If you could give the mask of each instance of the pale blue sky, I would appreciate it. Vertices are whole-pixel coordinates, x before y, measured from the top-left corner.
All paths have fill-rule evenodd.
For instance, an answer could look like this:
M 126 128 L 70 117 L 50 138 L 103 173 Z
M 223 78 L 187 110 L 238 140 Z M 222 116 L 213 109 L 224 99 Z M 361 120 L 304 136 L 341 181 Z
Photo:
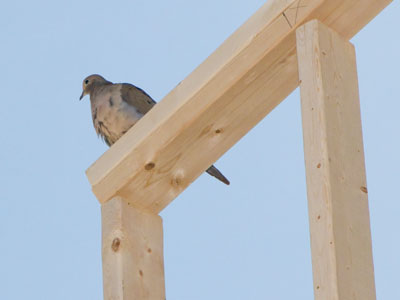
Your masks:
M 200 63 L 227 37 L 263 4 L 263 0 L 143 1 L 25 1 L 3 1 L 0 6 L 0 71 L 1 92 L 0 126 L 3 130 L 0 152 L 1 173 L 0 232 L 0 299 L 71 300 L 102 298 L 100 207 L 91 190 L 84 172 L 107 148 L 96 136 L 92 126 L 88 99 L 79 103 L 82 79 L 89 74 L 98 73 L 115 82 L 133 82 L 159 100 Z M 165 235 L 165 263 L 167 300 L 312 299 L 312 280 L 299 96 L 297 90 L 225 155 L 216 164 L 232 182 L 229 188 L 206 175 L 202 176 L 162 212 Z M 400 44 L 399 34 L 400 6 L 398 0 L 385 10 L 353 39 L 357 51 L 363 125 L 378 299 L 400 299 L 399 281 L 400 277 L 400 198 L 399 194 L 400 146 L 399 94 Z

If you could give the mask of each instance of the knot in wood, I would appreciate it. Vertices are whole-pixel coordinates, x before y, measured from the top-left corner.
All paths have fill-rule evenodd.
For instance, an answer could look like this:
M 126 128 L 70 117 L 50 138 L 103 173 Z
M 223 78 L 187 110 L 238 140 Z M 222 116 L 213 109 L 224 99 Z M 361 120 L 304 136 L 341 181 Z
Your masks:
M 121 242 L 122 241 L 118 238 L 115 238 L 112 243 L 111 247 L 114 252 L 117 252 L 119 249 Z
M 154 162 L 150 162 L 145 165 L 145 170 L 150 171 L 148 170 L 152 170 L 155 166 L 155 163 Z
M 182 177 L 178 176 L 175 176 L 171 181 L 171 185 L 174 187 L 179 187 L 182 183 Z

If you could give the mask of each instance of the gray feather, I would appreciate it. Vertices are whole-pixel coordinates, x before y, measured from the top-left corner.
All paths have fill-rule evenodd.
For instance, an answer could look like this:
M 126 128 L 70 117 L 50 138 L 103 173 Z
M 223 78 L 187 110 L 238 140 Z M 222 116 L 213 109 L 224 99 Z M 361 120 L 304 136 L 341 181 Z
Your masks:
M 137 109 L 139 113 L 143 114 L 143 115 L 147 113 L 156 103 L 145 91 L 131 84 L 123 83 L 121 89 L 121 96 L 123 100 Z

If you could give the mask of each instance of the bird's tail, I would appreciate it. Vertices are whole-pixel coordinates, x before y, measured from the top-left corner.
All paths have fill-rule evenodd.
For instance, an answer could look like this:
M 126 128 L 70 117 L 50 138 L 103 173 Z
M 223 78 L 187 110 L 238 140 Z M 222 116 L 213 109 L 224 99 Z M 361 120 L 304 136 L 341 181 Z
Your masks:
M 231 184 L 230 183 L 228 179 L 213 165 L 207 169 L 206 172 L 212 176 L 213 176 L 219 180 L 227 185 Z

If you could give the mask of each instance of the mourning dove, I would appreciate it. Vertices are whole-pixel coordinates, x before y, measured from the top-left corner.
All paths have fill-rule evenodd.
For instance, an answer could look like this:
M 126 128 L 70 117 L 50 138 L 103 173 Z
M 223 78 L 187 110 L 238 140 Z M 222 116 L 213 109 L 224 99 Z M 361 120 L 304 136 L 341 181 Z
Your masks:
M 156 103 L 145 91 L 131 84 L 125 83 L 114 84 L 97 74 L 86 77 L 83 81 L 83 91 L 80 97 L 80 101 L 86 95 L 90 95 L 92 117 L 94 127 L 97 133 L 105 142 L 108 146 L 112 145 L 123 135 L 142 117 L 153 107 Z M 229 186 L 230 183 L 227 178 L 213 165 L 205 171 L 209 174 L 215 177 Z

